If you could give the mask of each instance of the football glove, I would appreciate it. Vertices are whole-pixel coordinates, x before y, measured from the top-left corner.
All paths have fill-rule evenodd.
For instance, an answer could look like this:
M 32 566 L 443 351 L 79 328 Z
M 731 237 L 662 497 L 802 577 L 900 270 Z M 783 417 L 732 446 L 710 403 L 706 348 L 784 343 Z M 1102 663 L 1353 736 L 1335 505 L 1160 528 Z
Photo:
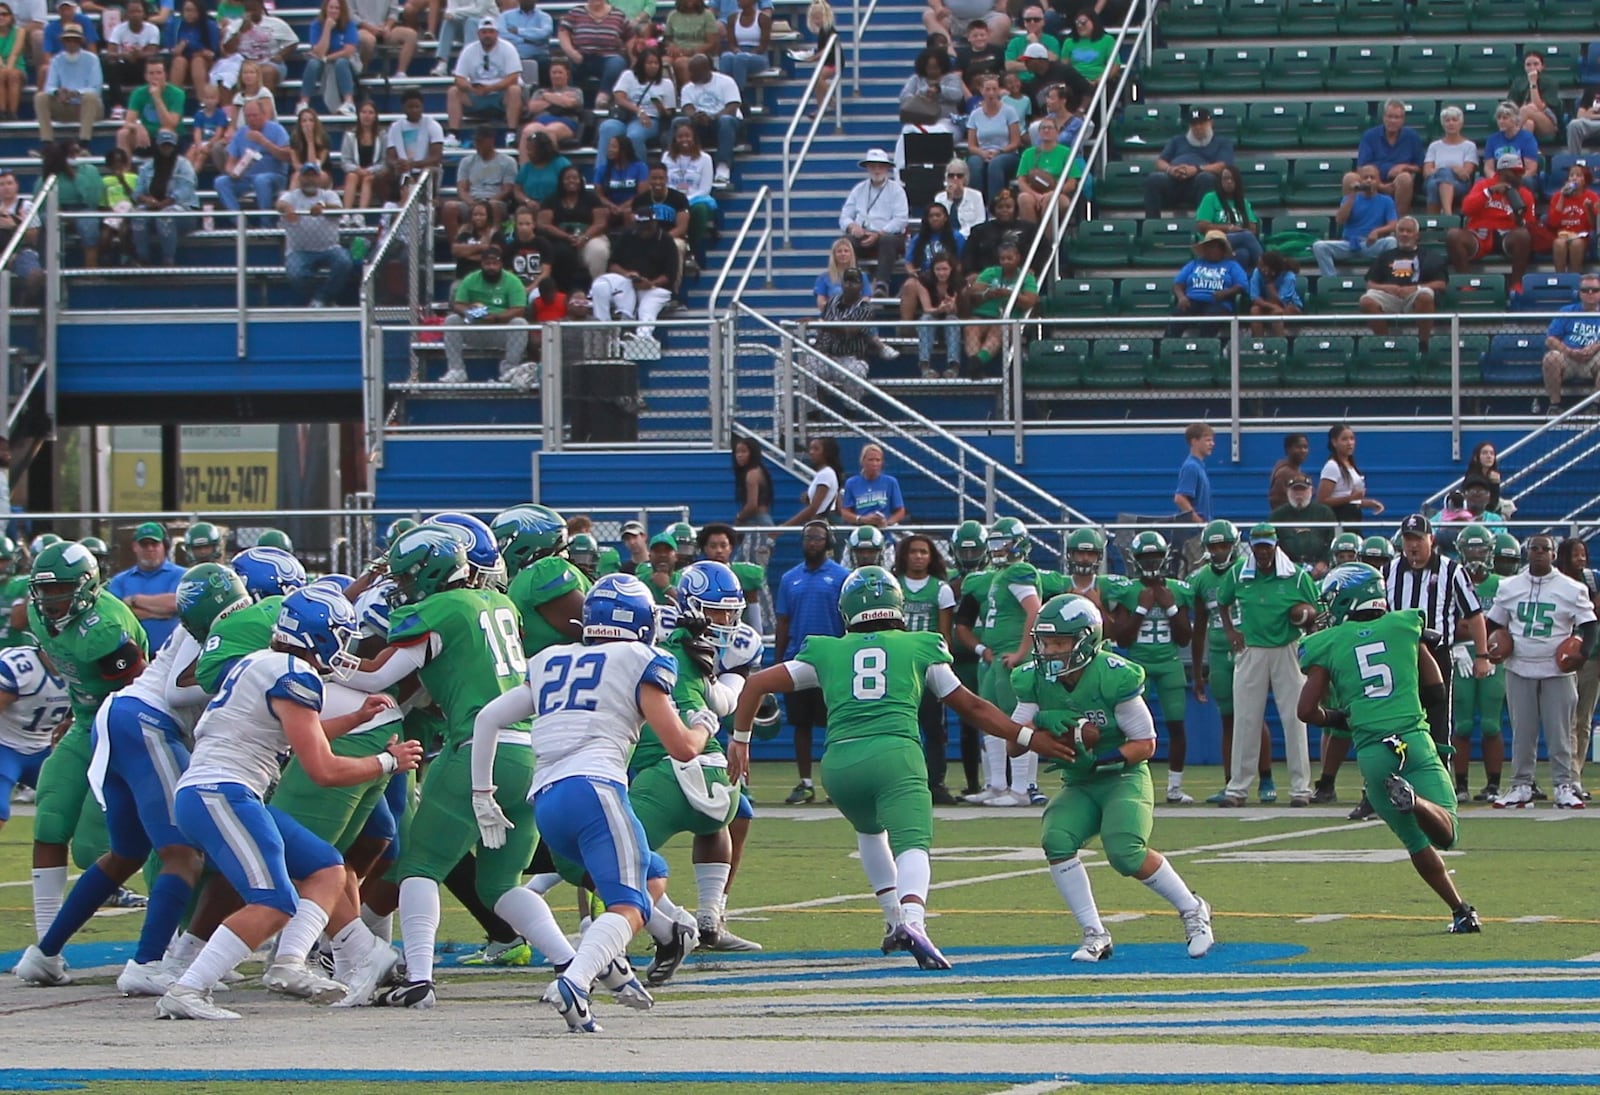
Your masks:
M 703 708 L 692 712 L 687 721 L 689 728 L 702 730 L 709 735 L 715 736 L 720 729 L 720 721 L 714 712 Z
M 1348 711 L 1336 708 L 1325 708 L 1324 718 L 1321 724 L 1322 729 L 1349 730 Z
M 505 845 L 507 832 L 515 827 L 506 816 L 496 800 L 492 790 L 473 790 L 472 795 L 472 808 L 479 829 L 481 842 L 486 849 L 497 849 Z

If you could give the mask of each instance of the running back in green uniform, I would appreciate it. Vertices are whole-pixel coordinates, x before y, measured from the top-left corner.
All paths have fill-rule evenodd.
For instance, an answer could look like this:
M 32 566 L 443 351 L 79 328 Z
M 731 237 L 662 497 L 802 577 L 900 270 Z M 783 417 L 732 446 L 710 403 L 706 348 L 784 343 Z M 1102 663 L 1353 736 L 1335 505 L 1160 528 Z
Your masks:
M 215 694 L 229 671 L 237 661 L 248 654 L 267 649 L 270 644 L 284 597 L 269 596 L 253 604 L 238 609 L 220 618 L 213 624 L 204 644 L 195 669 L 196 683 L 210 694 Z
M 521 569 L 506 594 L 520 614 L 522 625 L 522 647 L 525 655 L 531 656 L 550 646 L 573 642 L 572 637 L 562 633 L 549 623 L 537 609 L 572 592 L 586 594 L 593 584 L 567 559 L 546 555 Z

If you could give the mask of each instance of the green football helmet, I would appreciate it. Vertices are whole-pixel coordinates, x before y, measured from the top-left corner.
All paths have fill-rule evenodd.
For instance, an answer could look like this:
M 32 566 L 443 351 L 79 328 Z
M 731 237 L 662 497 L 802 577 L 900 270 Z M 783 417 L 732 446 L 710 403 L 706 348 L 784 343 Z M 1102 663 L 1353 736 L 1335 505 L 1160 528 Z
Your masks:
M 1132 540 L 1128 554 L 1133 560 L 1136 576 L 1141 579 L 1159 579 L 1164 577 L 1169 545 L 1165 537 L 1155 530 L 1147 530 L 1139 533 Z
M 1341 565 L 1357 561 L 1362 544 L 1361 538 L 1354 532 L 1343 532 L 1334 538 L 1331 544 L 1331 552 L 1335 565 Z
M 570 562 L 587 577 L 592 580 L 596 577 L 599 558 L 599 545 L 595 537 L 587 533 L 580 533 L 572 536 L 567 545 L 567 556 Z
M 1319 592 L 1319 600 L 1330 624 L 1336 626 L 1360 614 L 1378 615 L 1389 610 L 1382 575 L 1377 569 L 1365 563 L 1358 562 L 1337 566 L 1322 579 Z
M 242 579 L 233 569 L 216 562 L 204 562 L 189 568 L 182 576 L 176 591 L 176 598 L 179 620 L 186 631 L 203 645 L 213 624 L 228 612 L 253 603 Z
M 400 517 L 393 520 L 382 533 L 380 547 L 386 547 L 391 545 L 404 533 L 419 526 L 420 522 L 408 517 Z
M 1364 538 L 1358 558 L 1359 562 L 1367 565 L 1381 572 L 1396 555 L 1395 546 L 1386 538 L 1377 534 Z
M 1460 559 L 1474 582 L 1482 581 L 1489 572 L 1495 546 L 1495 538 L 1486 527 L 1476 523 L 1466 525 L 1458 534 L 1455 546 Z
M 29 553 L 32 558 L 37 559 L 43 551 L 49 547 L 66 542 L 59 535 L 47 532 L 38 534 L 28 544 Z
M 208 522 L 197 522 L 189 527 L 184 536 L 184 544 L 187 556 L 192 564 L 215 562 L 224 562 L 223 553 L 223 538 L 216 526 Z
M 469 575 L 466 545 L 449 526 L 425 524 L 402 535 L 391 548 L 389 554 L 389 573 L 395 584 L 388 601 L 394 605 L 413 604 L 465 582 Z
M 1207 552 L 1211 566 L 1216 573 L 1223 573 L 1231 566 L 1240 541 L 1238 528 L 1232 522 L 1225 519 L 1214 519 L 1204 526 L 1201 535 L 1202 544 Z
M 513 507 L 495 516 L 489 523 L 508 573 L 512 577 L 539 559 L 551 556 L 566 557 L 569 545 L 564 521 L 550 509 L 529 504 Z
M 94 536 L 85 536 L 78 541 L 94 555 L 103 578 L 110 574 L 112 563 L 110 546 L 101 538 Z
M 1104 636 L 1103 618 L 1099 609 L 1087 598 L 1070 593 L 1054 596 L 1040 608 L 1034 629 L 1034 658 L 1036 669 L 1045 679 L 1054 682 L 1062 677 L 1086 668 L 1100 650 Z M 1056 641 L 1065 638 L 1071 642 L 1064 650 Z M 1057 649 L 1046 651 L 1046 642 Z
M 862 525 L 853 529 L 847 538 L 846 547 L 852 568 L 877 567 L 881 562 L 885 545 L 885 539 L 880 529 L 870 525 Z
M 8 536 L 0 534 L 0 577 L 8 577 L 16 573 L 20 561 L 19 548 L 18 544 Z
M 904 622 L 904 594 L 897 579 L 887 570 L 878 566 L 866 566 L 855 570 L 843 581 L 838 606 L 849 630 L 863 624 L 880 621 Z
M 997 520 L 989 530 L 986 539 L 986 548 L 991 564 L 997 567 L 1005 566 L 1026 559 L 1031 549 L 1031 541 L 1026 527 L 1018 518 L 1004 517 Z
M 59 634 L 94 606 L 100 587 L 99 567 L 92 553 L 81 544 L 74 542 L 60 542 L 44 547 L 35 559 L 30 573 L 29 600 L 52 634 Z
M 950 543 L 953 557 L 959 570 L 964 574 L 982 569 L 987 561 L 987 531 L 981 523 L 976 520 L 967 520 L 958 525 L 951 537 Z
M 1066 544 L 1066 552 L 1068 559 L 1068 573 L 1077 576 L 1097 575 L 1100 571 L 1104 555 L 1104 539 L 1098 531 L 1092 528 L 1080 528 L 1072 532 L 1068 537 Z
M 665 532 L 673 540 L 677 564 L 681 568 L 693 562 L 698 552 L 698 538 L 694 526 L 685 520 L 672 524 Z
M 291 554 L 295 553 L 291 538 L 283 531 L 273 528 L 269 528 L 264 530 L 258 535 L 254 547 L 275 547 Z
M 1515 576 L 1522 568 L 1522 546 L 1513 534 L 1504 531 L 1494 533 L 1494 572 L 1501 577 Z

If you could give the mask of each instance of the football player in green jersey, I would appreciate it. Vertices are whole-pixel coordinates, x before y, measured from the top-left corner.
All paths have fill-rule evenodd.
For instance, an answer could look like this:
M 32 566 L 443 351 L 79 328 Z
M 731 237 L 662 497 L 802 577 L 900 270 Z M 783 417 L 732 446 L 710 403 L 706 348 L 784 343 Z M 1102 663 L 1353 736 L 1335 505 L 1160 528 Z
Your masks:
M 1495 532 L 1494 537 L 1494 553 L 1493 572 L 1500 578 L 1510 577 L 1520 573 L 1523 568 L 1522 548 L 1515 536 L 1508 532 Z
M 1476 911 L 1462 900 L 1439 852 L 1450 849 L 1457 840 L 1456 802 L 1450 778 L 1429 732 L 1424 707 L 1446 702 L 1442 672 L 1423 641 L 1424 620 L 1419 610 L 1390 611 L 1381 573 L 1358 562 L 1338 567 L 1323 579 L 1319 592 L 1330 626 L 1303 639 L 1300 658 L 1307 677 L 1298 702 L 1298 716 L 1312 725 L 1349 728 L 1369 801 L 1407 850 L 1416 871 L 1452 910 L 1451 933 L 1478 933 L 1481 929 Z
M 27 627 L 27 605 L 29 576 L 26 572 L 18 573 L 17 568 L 21 553 L 17 544 L 8 537 L 0 534 L 0 648 L 24 645 L 38 645 Z
M 1362 542 L 1357 561 L 1373 567 L 1382 573 L 1395 557 L 1396 551 L 1393 543 L 1385 537 L 1374 535 L 1365 538 Z
M 293 542 L 287 534 L 275 528 L 267 528 L 258 534 L 254 546 L 276 548 L 294 555 Z
M 686 521 L 679 521 L 670 526 L 667 533 L 672 540 L 674 548 L 675 579 L 674 586 L 676 586 L 677 575 L 694 562 L 698 549 L 698 538 L 693 525 Z
M 1105 613 L 1109 613 L 1110 605 L 1124 590 L 1128 582 L 1124 577 L 1101 573 L 1105 552 L 1105 539 L 1098 530 L 1091 528 L 1080 528 L 1069 534 L 1066 545 L 1068 585 L 1056 592 L 1070 592 L 1088 599 Z
M 980 671 L 980 695 L 1004 712 L 1016 706 L 1010 683 L 1011 669 L 1031 657 L 1033 620 L 1041 604 L 1037 570 L 1027 560 L 1032 545 L 1028 530 L 1019 519 L 1008 517 L 998 519 L 990 529 L 987 544 L 994 573 L 983 606 L 979 654 L 984 663 Z M 1004 744 L 992 737 L 984 742 L 990 783 L 984 805 L 1012 807 L 1030 805 L 1036 795 L 1043 800 L 1037 788 L 1037 764 L 1030 756 L 1022 756 L 1011 764 L 1009 781 L 1002 780 L 1007 768 Z
M 584 576 L 592 582 L 598 578 L 600 546 L 592 534 L 586 533 L 572 534 L 568 542 L 568 559 Z
M 980 612 L 980 595 L 986 596 L 986 579 L 982 577 L 987 567 L 987 530 L 977 520 L 966 520 L 953 530 L 949 543 L 956 570 L 950 578 L 950 584 L 956 603 L 952 624 L 952 650 L 955 671 L 963 686 L 974 692 L 978 691 L 979 659 L 975 652 L 976 637 L 973 631 Z M 975 727 L 961 721 L 961 755 L 965 781 L 962 797 L 987 793 L 981 785 L 982 735 Z
M 892 570 L 900 583 L 905 602 L 906 629 L 915 632 L 937 632 L 949 646 L 951 642 L 955 595 L 946 579 L 946 566 L 932 539 L 922 534 L 912 534 L 898 545 Z M 931 692 L 925 692 L 918 712 L 931 793 L 935 805 L 957 805 L 957 799 L 946 787 L 948 739 L 947 719 L 944 708 Z
M 925 687 L 985 732 L 1053 759 L 1065 759 L 1072 751 L 1060 741 L 1018 724 L 962 686 L 950 666 L 951 656 L 939 633 L 906 631 L 903 593 L 892 573 L 871 566 L 852 572 L 842 585 L 839 602 L 847 633 L 839 637 L 812 635 L 794 659 L 752 674 L 739 698 L 729 756 L 729 776 L 737 781 L 748 769 L 752 722 L 765 694 L 819 686 L 828 703 L 829 723 L 821 777 L 830 798 L 855 830 L 862 864 L 887 920 L 883 952 L 909 951 L 924 970 L 950 967 L 925 932 L 925 908 L 931 880 L 932 803 L 918 730 L 918 712 Z
M 507 593 L 521 616 L 523 653 L 531 655 L 550 646 L 580 640 L 583 597 L 593 583 L 567 558 L 569 547 L 565 525 L 558 514 L 529 507 L 515 507 L 496 516 L 490 524 L 512 582 Z
M 1360 536 L 1353 532 L 1342 532 L 1333 539 L 1330 548 L 1330 552 L 1335 566 L 1358 561 L 1358 556 L 1361 549 L 1362 541 Z
M 227 563 L 223 537 L 215 525 L 208 522 L 196 522 L 187 529 L 183 542 L 190 566 L 208 562 Z
M 1498 798 L 1505 753 L 1502 731 L 1506 688 L 1506 670 L 1503 664 L 1495 665 L 1489 676 L 1479 679 L 1472 674 L 1470 660 L 1464 668 L 1453 656 L 1452 722 L 1454 753 L 1452 759 L 1458 804 L 1467 800 L 1473 730 L 1476 723 L 1482 735 L 1482 751 L 1486 785 L 1472 800 L 1492 803 Z M 1461 563 L 1466 569 L 1485 613 L 1492 607 L 1501 577 L 1490 569 L 1497 538 L 1484 525 L 1468 524 L 1457 536 L 1456 545 Z
M 1166 803 L 1187 805 L 1195 800 L 1181 788 L 1186 754 L 1185 721 L 1187 692 L 1185 671 L 1178 651 L 1192 642 L 1190 615 L 1194 595 L 1187 582 L 1164 575 L 1170 547 L 1161 533 L 1149 529 L 1134 536 L 1129 552 L 1137 579 L 1109 596 L 1114 642 L 1128 653 L 1128 659 L 1145 670 L 1145 700 L 1153 693 L 1158 699 L 1169 739 Z
M 143 669 L 150 651 L 141 623 L 124 603 L 103 589 L 97 563 L 90 551 L 75 542 L 58 542 L 43 548 L 34 561 L 30 578 L 28 611 L 29 629 L 58 674 L 66 680 L 73 720 L 42 766 L 37 785 L 32 874 L 35 926 L 41 939 L 59 911 L 66 889 L 68 851 L 79 828 L 98 823 L 98 843 L 109 846 L 102 813 L 89 795 L 88 773 L 91 759 L 91 728 L 102 699 L 133 681 Z M 107 847 L 98 847 L 87 858 L 96 859 Z
M 877 566 L 882 564 L 886 541 L 882 531 L 875 526 L 863 525 L 852 529 L 846 539 L 846 563 L 853 569 L 869 566 Z
M 94 555 L 103 576 L 114 573 L 113 564 L 113 553 L 109 543 L 96 536 L 86 536 L 78 541 Z
M 1074 961 L 1096 962 L 1112 957 L 1113 941 L 1098 913 L 1088 876 L 1077 853 L 1098 833 L 1108 864 L 1119 874 L 1139 880 L 1174 906 L 1183 922 L 1190 957 L 1204 957 L 1213 943 L 1210 905 L 1191 891 L 1165 857 L 1148 845 L 1153 821 L 1154 795 L 1147 761 L 1155 752 L 1155 723 L 1142 697 L 1145 673 L 1139 666 L 1110 651 L 1104 642 L 1102 613 L 1090 600 L 1073 594 L 1061 594 L 1042 606 L 1035 625 L 1033 657 L 1011 673 L 1017 701 L 1011 716 L 1071 745 L 1075 755 L 1049 767 L 1061 773 L 1064 787 L 1050 801 L 1043 814 L 1042 843 L 1056 886 L 1083 931 L 1082 945 L 1071 955 Z
M 699 550 L 705 559 L 722 563 L 731 568 L 747 601 L 741 618 L 761 633 L 764 618 L 763 599 L 766 594 L 766 568 L 758 563 L 733 560 L 734 552 L 740 545 L 741 536 L 729 524 L 713 523 L 701 527 L 698 537 Z

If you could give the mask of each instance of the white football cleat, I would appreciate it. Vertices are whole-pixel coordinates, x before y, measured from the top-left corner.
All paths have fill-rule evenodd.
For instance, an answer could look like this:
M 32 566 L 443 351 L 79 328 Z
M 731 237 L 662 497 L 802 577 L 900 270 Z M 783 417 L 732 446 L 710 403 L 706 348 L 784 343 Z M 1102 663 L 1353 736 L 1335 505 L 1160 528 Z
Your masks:
M 1533 790 L 1531 786 L 1524 784 L 1517 784 L 1491 803 L 1494 809 L 1522 809 L 1533 808 Z
M 165 963 L 161 961 L 141 964 L 130 959 L 116 981 L 117 990 L 124 996 L 144 996 L 159 997 L 164 995 L 176 981 L 176 976 L 168 970 Z
M 633 968 L 626 957 L 618 957 L 598 979 L 599 985 L 611 993 L 615 1002 L 635 1010 L 649 1010 L 654 1004 L 653 998 L 640 982 Z
M 157 1002 L 156 1019 L 225 1021 L 243 1019 L 239 1013 L 218 1006 L 212 1001 L 209 991 L 203 991 L 175 983 Z
M 351 968 L 348 990 L 333 1006 L 343 1008 L 367 1006 L 379 986 L 390 976 L 398 961 L 399 955 L 395 948 L 380 939 L 374 938 L 373 943 L 366 954 Z
M 311 969 L 302 958 L 274 962 L 262 975 L 262 983 L 270 991 L 319 1003 L 330 1003 L 347 995 L 347 987 Z
M 1574 784 L 1562 784 L 1555 787 L 1554 802 L 1555 807 L 1559 809 L 1567 809 L 1584 810 L 1586 805 Z
M 1029 806 L 1031 803 L 1027 793 L 1014 791 L 1007 789 L 996 794 L 987 804 L 992 807 L 1003 807 L 1007 808 Z
M 1211 907 L 1204 899 L 1194 894 L 1199 903 L 1195 909 L 1180 914 L 1186 934 L 1188 954 L 1192 958 L 1202 958 L 1208 953 L 1215 941 L 1211 925 Z
M 46 956 L 37 945 L 28 945 L 13 971 L 20 980 L 27 984 L 45 987 L 58 987 L 73 984 L 73 979 L 67 972 L 67 963 L 62 955 Z
M 973 794 L 963 796 L 963 801 L 970 804 L 979 805 L 990 805 L 997 796 L 1008 794 L 1008 789 L 988 786 Z
M 542 1001 L 551 1005 L 564 1020 L 572 1033 L 597 1033 L 603 1030 L 594 1020 L 590 1011 L 588 994 L 570 981 L 563 975 L 559 975 L 547 988 L 542 995 Z
M 1081 945 L 1072 953 L 1071 960 L 1078 962 L 1097 962 L 1110 959 L 1114 951 L 1112 938 L 1109 932 L 1085 930 Z
M 1167 804 L 1182 805 L 1194 804 L 1195 799 L 1184 791 L 1180 785 L 1168 787 L 1166 794 L 1166 800 Z

